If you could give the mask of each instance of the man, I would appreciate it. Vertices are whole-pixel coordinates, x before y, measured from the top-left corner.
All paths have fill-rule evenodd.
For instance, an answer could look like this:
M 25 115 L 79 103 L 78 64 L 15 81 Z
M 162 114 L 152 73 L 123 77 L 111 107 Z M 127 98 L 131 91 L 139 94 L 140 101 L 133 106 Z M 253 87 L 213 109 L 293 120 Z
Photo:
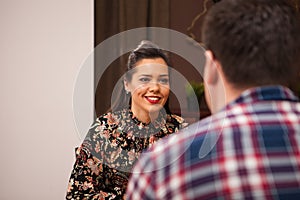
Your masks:
M 299 41 L 300 31 L 299 18 L 293 8 L 283 0 L 223 0 L 213 6 L 207 14 L 202 31 L 202 39 L 206 47 L 206 63 L 204 71 L 204 79 L 206 87 L 206 98 L 213 115 L 185 129 L 180 133 L 158 143 L 149 149 L 136 164 L 127 189 L 127 199 L 261 199 L 300 199 L 300 102 L 286 86 L 295 73 L 294 69 L 299 65 Z

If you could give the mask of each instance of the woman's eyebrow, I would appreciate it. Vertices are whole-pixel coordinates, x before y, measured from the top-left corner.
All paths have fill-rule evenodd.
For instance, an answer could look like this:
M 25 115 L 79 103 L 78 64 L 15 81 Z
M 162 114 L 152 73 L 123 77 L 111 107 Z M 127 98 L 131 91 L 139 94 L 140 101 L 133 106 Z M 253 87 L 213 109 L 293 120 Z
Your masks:
M 160 74 L 162 75 L 158 75 L 161 76 L 169 76 L 169 74 Z
M 139 76 L 152 77 L 154 75 L 148 74 L 140 74 Z M 169 76 L 169 74 L 161 74 L 158 76 L 162 77 Z

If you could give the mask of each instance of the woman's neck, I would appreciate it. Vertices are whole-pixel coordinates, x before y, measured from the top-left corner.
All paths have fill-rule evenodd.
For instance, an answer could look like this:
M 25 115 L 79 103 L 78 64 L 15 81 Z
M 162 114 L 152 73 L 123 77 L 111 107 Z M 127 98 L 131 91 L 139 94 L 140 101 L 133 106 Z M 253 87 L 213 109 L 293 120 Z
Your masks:
M 148 124 L 155 121 L 157 118 L 159 114 L 159 111 L 147 112 L 139 110 L 137 110 L 133 108 L 134 109 L 131 109 L 132 112 L 135 117 L 140 121 L 146 124 Z

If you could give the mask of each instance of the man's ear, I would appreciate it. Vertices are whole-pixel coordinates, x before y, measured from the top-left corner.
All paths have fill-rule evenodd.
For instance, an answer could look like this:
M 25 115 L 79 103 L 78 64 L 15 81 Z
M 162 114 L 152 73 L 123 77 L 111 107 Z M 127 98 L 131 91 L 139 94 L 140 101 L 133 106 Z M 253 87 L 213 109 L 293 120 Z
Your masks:
M 219 77 L 218 70 L 219 66 L 219 62 L 215 59 L 213 52 L 209 50 L 208 49 L 205 53 L 206 61 L 204 72 L 205 80 L 208 84 L 213 84 L 217 83 Z

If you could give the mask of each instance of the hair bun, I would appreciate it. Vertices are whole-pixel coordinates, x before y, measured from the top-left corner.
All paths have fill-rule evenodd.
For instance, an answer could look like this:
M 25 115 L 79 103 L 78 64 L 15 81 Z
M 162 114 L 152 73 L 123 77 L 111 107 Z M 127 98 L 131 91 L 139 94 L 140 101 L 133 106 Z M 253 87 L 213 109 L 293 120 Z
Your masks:
M 144 49 L 151 48 L 160 49 L 159 46 L 150 41 L 146 40 L 142 40 L 136 49 L 134 49 L 134 51 L 138 51 L 140 49 Z

